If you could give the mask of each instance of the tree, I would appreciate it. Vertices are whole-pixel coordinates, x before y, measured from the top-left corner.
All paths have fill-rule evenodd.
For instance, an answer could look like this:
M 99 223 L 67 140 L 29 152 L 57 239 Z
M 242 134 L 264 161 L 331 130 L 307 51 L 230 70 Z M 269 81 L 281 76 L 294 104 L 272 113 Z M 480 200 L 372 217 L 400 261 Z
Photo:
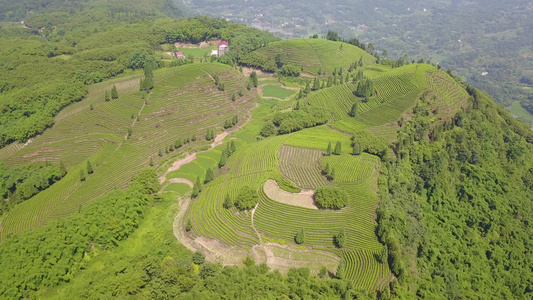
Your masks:
M 117 99 L 119 96 L 118 91 L 115 85 L 113 85 L 111 92 L 111 98 L 113 99 Z
M 207 183 L 213 180 L 214 178 L 214 172 L 212 168 L 208 168 L 206 172 L 205 180 L 204 183 Z
M 306 97 L 311 91 L 310 85 L 311 84 L 307 83 L 305 88 L 303 92 Z
M 86 165 L 87 167 L 87 172 L 88 174 L 92 174 L 94 172 L 93 167 L 90 161 L 88 160 Z
M 241 211 L 250 209 L 254 207 L 257 203 L 259 201 L 259 197 L 256 190 L 248 186 L 243 186 L 240 191 L 235 200 L 234 204 L 237 209 Z
M 337 141 L 335 148 L 333 152 L 333 154 L 338 155 L 342 154 L 341 153 L 341 142 L 339 141 Z
M 154 88 L 153 75 L 152 64 L 149 60 L 144 63 L 144 80 L 142 80 L 141 86 L 141 90 L 145 90 L 148 91 Z
M 345 261 L 342 257 L 337 268 L 336 273 L 336 277 L 340 279 L 344 279 L 345 273 Z
M 331 156 L 332 152 L 332 144 L 333 143 L 329 142 L 327 147 L 326 154 L 327 156 Z
M 212 128 L 208 128 L 207 131 L 206 136 L 206 140 L 210 141 L 214 139 L 214 130 Z
M 152 158 L 150 158 L 149 163 L 150 168 L 151 167 L 154 166 L 154 163 Z
M 227 159 L 227 152 L 225 151 L 223 151 L 221 155 L 221 157 L 219 161 L 219 165 L 218 163 L 219 168 L 223 167 L 226 163 Z
M 296 101 L 296 104 L 294 110 L 300 110 L 300 101 Z
M 250 90 L 251 90 L 251 89 L 253 85 L 252 81 L 250 80 L 247 85 L 247 89 Z
M 227 194 L 223 203 L 223 207 L 227 209 L 229 209 L 234 206 L 234 201 L 232 199 L 229 194 Z
M 202 185 L 200 179 L 200 178 L 198 175 L 196 181 L 195 186 L 199 187 L 198 188 L 198 191 L 201 191 L 202 189 Z
M 84 170 L 82 168 L 80 171 L 80 181 L 82 181 L 82 182 L 86 180 L 86 175 Z
M 295 238 L 295 242 L 298 244 L 303 244 L 305 241 L 305 231 L 303 227 L 296 235 Z
M 328 179 L 332 181 L 335 179 L 335 168 L 333 167 L 328 175 Z
M 330 209 L 338 209 L 342 208 L 346 206 L 348 202 L 348 194 L 342 189 L 338 187 L 332 186 L 323 186 L 316 189 L 315 200 L 316 203 L 319 208 Z
M 265 123 L 262 128 L 260 132 L 260 135 L 264 137 L 268 137 L 276 133 L 276 129 L 274 125 L 271 123 Z
M 191 198 L 196 198 L 199 194 L 200 191 L 198 186 L 195 184 L 193 187 L 192 193 L 191 194 Z
M 90 110 L 94 110 L 93 104 L 90 104 Z
M 174 145 L 177 150 L 179 148 L 182 147 L 183 143 L 181 139 L 182 138 L 178 138 L 175 142 L 176 143 Z
M 233 126 L 233 124 L 230 120 L 226 120 L 223 127 L 226 129 L 227 129 Z
M 384 246 L 382 250 L 377 257 L 378 261 L 378 262 L 383 263 L 387 261 L 388 259 L 388 250 L 387 246 Z
M 236 101 L 237 97 L 235 93 L 233 93 L 232 96 L 232 98 L 231 98 L 233 102 Z
M 62 177 L 63 177 L 67 174 L 67 170 L 62 160 L 61 160 L 59 165 L 60 175 Z
M 303 98 L 303 91 L 304 90 L 300 89 L 298 94 L 297 99 L 299 99 Z
M 106 90 L 105 93 L 105 101 L 110 101 L 111 97 L 109 91 Z
M 205 261 L 205 255 L 202 253 L 198 251 L 197 251 L 193 254 L 192 258 L 192 262 L 197 265 L 202 265 Z
M 346 240 L 346 236 L 344 228 L 342 228 L 340 232 L 334 237 L 335 243 L 338 248 L 343 248 L 345 244 Z
M 238 115 L 234 115 L 232 119 L 232 123 L 233 125 L 237 124 L 239 120 Z
M 361 147 L 359 143 L 354 143 L 353 151 L 353 155 L 360 155 L 361 153 Z
M 250 79 L 254 87 L 257 87 L 258 85 L 258 79 L 257 74 L 254 70 L 250 75 Z
M 329 163 L 326 163 L 324 170 L 323 168 L 323 173 L 326 175 L 328 175 L 330 171 L 330 167 Z
M 163 153 L 161 148 L 159 148 L 158 155 L 160 157 L 164 156 L 163 155 Z
M 238 93 L 238 94 L 241 98 L 244 94 L 243 90 L 241 88 Z
M 312 90 L 315 91 L 319 89 L 320 89 L 320 83 L 318 78 L 316 76 L 314 79 L 313 87 L 312 85 Z
M 353 103 L 351 110 L 349 114 L 351 117 L 355 117 L 357 113 L 357 108 L 358 106 L 357 101 Z

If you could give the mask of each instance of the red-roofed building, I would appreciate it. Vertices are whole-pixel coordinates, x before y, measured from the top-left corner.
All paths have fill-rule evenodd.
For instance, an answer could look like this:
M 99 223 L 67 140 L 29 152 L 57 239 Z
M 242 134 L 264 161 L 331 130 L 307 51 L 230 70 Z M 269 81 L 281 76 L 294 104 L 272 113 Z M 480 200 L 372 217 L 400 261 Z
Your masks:
M 218 56 L 221 56 L 226 53 L 229 49 L 229 45 L 227 41 L 220 41 L 218 47 Z
M 184 59 L 186 58 L 183 52 L 176 52 L 175 55 L 176 58 L 179 59 Z

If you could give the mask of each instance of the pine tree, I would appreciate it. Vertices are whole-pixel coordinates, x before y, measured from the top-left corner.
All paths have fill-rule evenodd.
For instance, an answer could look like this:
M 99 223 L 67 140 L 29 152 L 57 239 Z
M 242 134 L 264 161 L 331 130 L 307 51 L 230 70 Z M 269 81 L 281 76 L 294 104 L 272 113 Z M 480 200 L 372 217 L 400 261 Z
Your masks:
M 150 158 L 149 165 L 150 167 L 154 166 L 154 163 L 152 158 Z
M 338 267 L 336 271 L 336 277 L 340 279 L 344 279 L 345 273 L 345 261 L 342 257 L 339 263 Z
M 357 101 L 353 103 L 351 110 L 349 114 L 351 117 L 355 117 L 357 113 L 357 108 L 358 104 Z
M 90 110 L 94 110 L 93 104 L 90 104 Z
M 257 74 L 254 70 L 250 75 L 250 79 L 254 87 L 257 87 L 258 85 L 258 79 Z
M 318 78 L 316 77 L 315 76 L 313 85 L 312 90 L 314 91 L 318 90 L 320 87 L 320 83 Z
M 93 167 L 90 161 L 88 160 L 86 165 L 87 169 L 87 173 L 89 174 L 92 174 L 94 172 Z
M 241 97 L 245 94 L 244 93 L 242 89 L 240 89 L 238 95 L 239 93 L 240 98 Z
M 295 106 L 294 110 L 300 110 L 300 101 L 297 101 Z
M 191 198 L 196 198 L 199 194 L 200 190 L 199 192 L 199 189 L 197 185 L 194 185 L 193 188 L 191 195 Z
M 64 161 L 60 161 L 59 168 L 61 178 L 62 177 L 63 177 L 67 174 L 67 170 L 63 162 Z
M 339 76 L 342 76 L 343 74 L 343 69 L 341 66 L 338 73 Z
M 305 230 L 303 228 L 296 234 L 295 239 L 295 241 L 297 244 L 301 244 L 305 242 Z
M 333 76 L 336 76 L 337 72 L 337 70 L 335 67 L 334 70 L 332 73 Z
M 326 151 L 326 155 L 328 156 L 331 156 L 332 152 L 332 145 L 330 141 L 328 144 L 328 146 Z
M 363 66 L 363 57 L 361 56 L 358 62 L 358 66 L 361 67 Z
M 160 148 L 158 152 L 158 156 L 162 157 L 163 155 L 162 149 Z
M 115 85 L 112 87 L 111 94 L 111 98 L 113 99 L 117 99 L 119 97 L 118 92 L 118 91 Z
M 82 182 L 86 180 L 85 170 L 84 172 L 83 168 L 81 171 L 80 169 L 80 181 L 82 181 Z
M 238 115 L 234 115 L 232 119 L 232 124 L 234 125 L 238 123 Z
M 181 138 L 180 138 L 177 140 L 176 141 L 174 145 L 177 150 L 179 148 L 182 147 L 183 144 Z
M 337 141 L 335 148 L 333 152 L 333 154 L 338 155 L 342 154 L 341 153 L 341 142 L 339 141 Z
M 226 120 L 224 126 L 222 126 L 226 129 L 227 129 L 233 126 L 232 122 L 230 120 Z
M 332 181 L 335 179 L 335 168 L 333 167 L 328 175 L 328 179 Z
M 219 165 L 219 168 L 223 167 L 226 163 L 227 159 L 227 155 L 226 151 L 223 151 L 218 165 Z
M 153 78 L 152 62 L 145 62 L 144 67 L 144 76 L 145 76 L 143 81 L 144 89 L 145 90 L 149 91 L 150 90 L 154 87 Z M 142 85 L 141 88 L 142 89 L 143 89 Z
M 111 97 L 109 91 L 106 90 L 105 93 L 105 101 L 110 101 Z
M 247 85 L 247 89 L 250 90 L 251 90 L 251 89 L 253 85 L 252 81 L 250 80 Z
M 231 141 L 229 145 L 230 145 L 229 150 L 230 148 L 230 152 L 231 154 L 235 152 L 236 150 L 236 146 L 235 141 Z
M 311 91 L 310 85 L 311 84 L 307 83 L 305 88 L 304 90 L 304 94 L 307 96 Z
M 297 99 L 299 99 L 303 98 L 303 91 L 304 90 L 300 89 Z
M 208 168 L 206 172 L 205 181 L 203 182 L 207 183 L 213 180 L 214 178 L 214 173 L 213 169 L 209 168 Z
M 197 180 L 196 181 L 195 186 L 197 186 L 199 191 L 203 190 L 202 189 L 202 185 L 200 179 L 201 178 L 197 176 Z
M 340 83 L 341 85 L 344 84 L 344 77 L 342 76 L 340 76 Z
M 233 102 L 236 101 L 237 98 L 235 93 L 233 93 L 232 96 L 232 98 L 231 98 Z
M 361 145 L 360 147 L 359 143 L 354 143 L 353 151 L 353 155 L 360 155 L 361 153 Z
M 326 165 L 323 171 L 324 174 L 327 175 L 328 175 L 330 171 L 330 167 L 329 163 L 326 163 Z

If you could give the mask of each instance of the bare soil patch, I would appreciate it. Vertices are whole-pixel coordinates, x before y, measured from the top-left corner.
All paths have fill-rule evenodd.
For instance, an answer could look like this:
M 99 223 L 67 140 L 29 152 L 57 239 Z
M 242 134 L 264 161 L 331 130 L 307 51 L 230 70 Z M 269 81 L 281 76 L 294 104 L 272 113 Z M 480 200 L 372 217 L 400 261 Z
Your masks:
M 312 190 L 303 190 L 299 193 L 291 193 L 281 189 L 275 180 L 269 179 L 264 185 L 264 190 L 267 196 L 272 199 L 278 202 L 290 205 L 302 207 L 312 209 L 319 209 L 315 204 L 313 197 L 316 191 Z
M 171 167 L 169 167 L 165 173 L 159 177 L 159 182 L 160 184 L 164 182 L 167 174 L 170 172 L 178 170 L 182 165 L 192 162 L 196 157 L 196 153 L 192 153 L 183 158 L 177 160 L 173 163 Z
M 248 77 L 251 73 L 255 71 L 257 75 L 271 75 L 268 73 L 266 73 L 262 71 L 263 70 L 257 68 L 243 67 L 243 74 Z
M 183 183 L 188 185 L 189 187 L 193 188 L 194 184 L 194 183 L 187 179 L 183 178 L 172 178 L 167 181 L 170 183 Z

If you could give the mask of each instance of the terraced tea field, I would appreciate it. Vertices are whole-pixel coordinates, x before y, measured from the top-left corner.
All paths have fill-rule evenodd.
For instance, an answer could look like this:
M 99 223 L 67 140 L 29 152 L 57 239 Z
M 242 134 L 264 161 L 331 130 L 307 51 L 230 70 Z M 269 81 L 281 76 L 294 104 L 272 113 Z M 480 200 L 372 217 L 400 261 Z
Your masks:
M 362 56 L 364 65 L 368 65 L 375 64 L 375 58 L 366 52 L 352 45 L 344 43 L 328 41 L 320 39 L 293 39 L 284 41 L 274 42 L 265 47 L 254 51 L 270 60 L 274 61 L 276 55 L 281 54 L 285 56 L 289 63 L 302 67 L 304 72 L 317 75 L 319 70 L 325 71 L 330 75 L 335 69 L 339 70 L 341 67 L 346 71 L 351 63 L 358 62 Z
M 204 138 L 207 128 L 221 130 L 224 122 L 237 114 L 242 121 L 247 118 L 248 110 L 255 105 L 252 101 L 257 97 L 254 93 L 246 91 L 247 79 L 241 73 L 225 65 L 204 63 L 190 65 L 158 71 L 154 74 L 155 87 L 150 95 L 137 91 L 138 75 L 121 81 L 96 85 L 87 99 L 68 107 L 57 116 L 55 125 L 23 148 L 6 148 L 1 151 L 10 167 L 37 160 L 57 163 L 62 159 L 69 170 L 68 175 L 50 188 L 17 206 L 2 218 L 1 240 L 9 234 L 31 229 L 55 219 L 75 213 L 84 204 L 115 188 L 124 188 L 137 172 L 152 161 L 157 166 L 163 163 L 172 153 L 166 153 L 169 146 L 179 138 L 184 139 L 196 136 L 197 140 L 185 148 L 206 143 Z M 114 84 L 119 88 L 119 98 L 105 103 L 102 92 Z M 90 159 L 96 171 L 83 182 L 79 181 L 79 172 Z M 221 81 L 225 83 L 225 91 L 218 91 L 212 78 L 217 73 Z M 240 89 L 246 90 L 245 95 L 233 102 L 230 96 Z M 127 138 L 128 128 L 132 128 L 132 136 Z M 91 103 L 95 109 L 88 109 Z M 161 149 L 163 155 L 157 155 Z

